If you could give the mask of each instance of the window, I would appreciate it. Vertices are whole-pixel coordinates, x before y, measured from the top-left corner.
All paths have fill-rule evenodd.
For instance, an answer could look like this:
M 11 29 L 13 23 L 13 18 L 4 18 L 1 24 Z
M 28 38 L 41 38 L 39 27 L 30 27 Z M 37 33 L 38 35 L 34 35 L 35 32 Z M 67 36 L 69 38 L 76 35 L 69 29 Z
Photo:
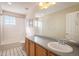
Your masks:
M 8 25 L 16 25 L 16 22 L 15 17 L 11 16 L 4 16 L 4 23 Z

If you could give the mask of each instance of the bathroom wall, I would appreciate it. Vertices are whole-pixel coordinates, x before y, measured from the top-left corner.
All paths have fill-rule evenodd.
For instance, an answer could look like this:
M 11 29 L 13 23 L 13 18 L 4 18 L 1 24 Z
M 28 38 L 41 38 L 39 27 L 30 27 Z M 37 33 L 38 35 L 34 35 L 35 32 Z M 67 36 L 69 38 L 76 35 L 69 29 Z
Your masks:
M 41 19 L 42 23 L 42 32 L 40 31 L 41 32 L 36 34 L 40 35 L 45 36 L 57 39 L 63 39 L 65 37 L 66 25 L 66 14 L 69 13 L 77 11 L 79 11 L 79 5 L 75 5 L 75 6 L 70 7 L 57 12 L 49 14 L 39 18 L 40 21 Z
M 2 30 L 1 27 L 1 21 L 2 21 L 1 17 L 2 19 L 1 15 L 2 9 L 0 5 L 0 45 L 1 43 L 2 36 L 1 35 Z

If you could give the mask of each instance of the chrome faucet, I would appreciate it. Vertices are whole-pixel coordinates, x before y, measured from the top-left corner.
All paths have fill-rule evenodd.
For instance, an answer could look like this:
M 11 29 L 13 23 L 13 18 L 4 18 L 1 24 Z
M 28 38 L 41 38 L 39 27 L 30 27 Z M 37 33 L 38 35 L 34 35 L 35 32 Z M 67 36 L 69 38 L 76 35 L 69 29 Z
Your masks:
M 59 39 L 58 42 L 63 45 L 65 45 L 65 40 L 64 39 L 62 40 Z

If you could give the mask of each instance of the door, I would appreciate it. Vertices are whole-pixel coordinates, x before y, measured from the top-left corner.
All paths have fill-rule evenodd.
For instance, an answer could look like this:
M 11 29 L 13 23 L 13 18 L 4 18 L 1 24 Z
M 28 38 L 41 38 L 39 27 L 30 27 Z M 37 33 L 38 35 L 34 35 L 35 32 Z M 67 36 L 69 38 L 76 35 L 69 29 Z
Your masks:
M 55 56 L 57 55 L 53 53 L 49 51 L 48 51 L 48 56 Z
M 66 15 L 66 38 L 71 41 L 75 42 L 79 41 L 79 33 L 78 35 L 79 32 L 78 27 L 79 29 L 78 25 L 79 26 L 78 13 L 76 12 L 72 13 L 70 13 Z
M 30 42 L 30 56 L 35 56 L 35 43 L 31 41 Z
M 25 33 L 24 20 L 24 18 L 16 17 L 12 16 L 8 16 L 6 15 L 4 16 L 3 17 L 3 39 L 1 40 L 1 44 L 8 44 L 13 43 L 20 42 L 24 41 Z
M 36 56 L 47 56 L 47 51 L 43 48 L 36 44 Z
M 30 54 L 30 43 L 29 39 L 26 38 L 25 41 L 25 50 L 27 55 L 29 56 Z

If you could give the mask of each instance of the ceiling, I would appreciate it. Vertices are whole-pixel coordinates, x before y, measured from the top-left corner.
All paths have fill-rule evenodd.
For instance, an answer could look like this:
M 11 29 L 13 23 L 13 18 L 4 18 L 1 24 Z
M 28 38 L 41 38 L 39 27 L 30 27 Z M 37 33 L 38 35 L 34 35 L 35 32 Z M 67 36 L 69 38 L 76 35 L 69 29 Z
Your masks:
M 0 4 L 3 10 L 4 10 L 17 13 L 24 14 L 26 14 L 28 11 L 33 9 L 33 7 L 37 4 L 34 2 L 12 2 L 12 5 L 9 5 L 8 2 L 0 2 Z
M 4 10 L 8 11 L 22 14 L 26 14 L 33 10 L 34 9 L 35 9 L 38 3 L 36 2 L 12 2 L 12 5 L 10 5 L 6 2 L 0 2 L 0 4 L 3 10 Z M 79 3 L 75 2 L 57 2 L 56 5 L 52 6 L 45 10 L 42 10 L 38 11 L 36 15 L 39 16 L 39 15 L 43 15 L 47 13 L 56 12 L 56 11 L 69 7 L 73 5 L 79 4 Z M 49 11 L 50 11 L 51 12 L 49 12 Z

